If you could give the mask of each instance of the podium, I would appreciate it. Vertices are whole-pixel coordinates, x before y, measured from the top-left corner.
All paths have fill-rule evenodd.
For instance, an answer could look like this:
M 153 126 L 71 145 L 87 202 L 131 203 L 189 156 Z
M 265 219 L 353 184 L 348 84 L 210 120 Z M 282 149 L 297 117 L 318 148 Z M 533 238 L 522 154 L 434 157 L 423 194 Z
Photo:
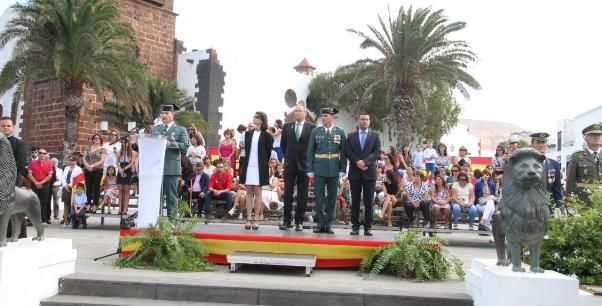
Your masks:
M 143 228 L 155 224 L 162 209 L 161 204 L 164 161 L 167 142 L 166 138 L 160 135 L 139 134 L 137 140 L 139 151 L 139 174 L 139 195 L 137 228 Z

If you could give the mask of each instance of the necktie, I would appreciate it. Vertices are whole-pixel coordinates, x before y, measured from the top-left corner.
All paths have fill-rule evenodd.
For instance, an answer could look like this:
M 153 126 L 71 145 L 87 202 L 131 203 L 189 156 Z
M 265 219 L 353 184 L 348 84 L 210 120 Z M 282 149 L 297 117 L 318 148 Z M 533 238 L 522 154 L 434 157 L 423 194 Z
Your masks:
M 326 130 L 327 134 L 326 132 L 328 138 L 330 138 L 330 130 L 328 127 Z
M 599 159 L 598 152 L 593 152 L 594 160 L 597 164 L 599 161 Z
M 300 137 L 301 131 L 301 127 L 300 129 L 301 124 L 300 123 L 296 123 L 295 133 L 296 137 L 297 142 L 298 141 Z
M 66 183 L 69 184 L 70 184 L 71 180 L 70 180 L 72 172 L 72 170 L 70 169 L 67 174 L 66 179 Z
M 168 129 L 168 125 L 166 124 L 164 124 L 163 134 L 164 133 L 165 134 L 166 133 Z
M 360 136 L 360 143 L 362 151 L 364 150 L 366 138 L 366 133 L 365 131 L 361 131 Z

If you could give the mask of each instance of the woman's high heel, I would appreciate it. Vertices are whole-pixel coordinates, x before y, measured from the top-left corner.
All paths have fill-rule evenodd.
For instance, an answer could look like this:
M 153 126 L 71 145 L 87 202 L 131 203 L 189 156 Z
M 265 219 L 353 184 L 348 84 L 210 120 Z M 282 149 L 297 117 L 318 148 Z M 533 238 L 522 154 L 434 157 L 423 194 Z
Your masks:
M 245 229 L 247 230 L 251 229 L 252 225 L 251 221 L 249 219 L 245 225 Z
M 258 223 L 254 220 L 253 219 L 252 225 L 252 229 L 254 230 L 258 230 L 259 228 L 259 227 Z

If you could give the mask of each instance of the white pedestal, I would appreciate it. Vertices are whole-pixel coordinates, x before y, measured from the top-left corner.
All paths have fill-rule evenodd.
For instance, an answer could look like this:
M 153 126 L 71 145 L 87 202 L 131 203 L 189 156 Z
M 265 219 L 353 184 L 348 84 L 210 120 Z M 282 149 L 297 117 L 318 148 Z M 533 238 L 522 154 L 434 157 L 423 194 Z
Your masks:
M 47 238 L 43 241 L 32 241 L 30 237 L 14 243 L 9 243 L 7 247 L 0 248 L 0 300 L 2 305 L 19 305 L 28 306 L 39 305 L 40 301 L 58 294 L 58 279 L 63 276 L 74 273 L 77 250 L 72 249 L 72 239 L 65 239 Z
M 547 270 L 543 273 L 523 272 L 525 273 L 512 272 L 511 266 L 505 267 L 496 266 L 496 259 L 474 259 L 466 275 L 466 291 L 473 298 L 475 306 L 500 306 L 505 305 L 519 306 L 523 305 L 534 306 L 570 306 L 583 305 L 582 298 L 578 298 L 579 292 L 579 284 L 578 280 L 553 271 Z M 529 272 L 529 265 L 523 265 Z

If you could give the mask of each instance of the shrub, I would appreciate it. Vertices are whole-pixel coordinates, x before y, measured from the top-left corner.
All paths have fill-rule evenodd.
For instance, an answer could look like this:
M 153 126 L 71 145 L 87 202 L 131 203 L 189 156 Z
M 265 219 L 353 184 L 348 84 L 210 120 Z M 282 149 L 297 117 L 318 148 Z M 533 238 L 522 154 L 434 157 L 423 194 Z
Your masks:
M 139 248 L 133 253 L 128 256 L 122 257 L 115 262 L 115 266 L 122 268 L 156 269 L 164 271 L 189 272 L 210 271 L 215 269 L 213 264 L 206 262 L 204 258 L 207 253 L 201 241 L 195 238 L 193 230 L 196 225 L 200 223 L 200 220 L 194 219 L 187 223 L 182 223 L 182 219 L 178 218 L 171 220 L 166 217 L 160 217 L 155 225 L 140 231 L 136 236 L 126 237 L 119 243 L 121 248 L 132 245 L 139 245 Z M 178 206 L 179 216 L 183 216 L 190 213 L 187 203 L 181 202 Z
M 452 270 L 462 279 L 464 278 L 464 273 L 461 260 L 454 255 L 444 246 L 445 240 L 439 237 L 429 237 L 419 238 L 415 232 L 410 232 L 405 229 L 396 236 L 395 243 L 380 247 L 376 250 L 368 257 L 363 260 L 359 270 L 365 277 L 369 278 L 381 273 L 393 274 L 399 277 L 415 279 L 418 281 L 428 281 L 447 280 Z
M 567 198 L 567 207 L 576 208 L 579 214 L 566 218 L 552 218 L 547 238 L 542 245 L 541 266 L 545 269 L 553 270 L 566 275 L 576 276 L 581 284 L 602 285 L 602 257 L 599 252 L 602 248 L 602 192 L 596 190 L 590 195 L 591 205 L 587 205 L 575 197 Z

